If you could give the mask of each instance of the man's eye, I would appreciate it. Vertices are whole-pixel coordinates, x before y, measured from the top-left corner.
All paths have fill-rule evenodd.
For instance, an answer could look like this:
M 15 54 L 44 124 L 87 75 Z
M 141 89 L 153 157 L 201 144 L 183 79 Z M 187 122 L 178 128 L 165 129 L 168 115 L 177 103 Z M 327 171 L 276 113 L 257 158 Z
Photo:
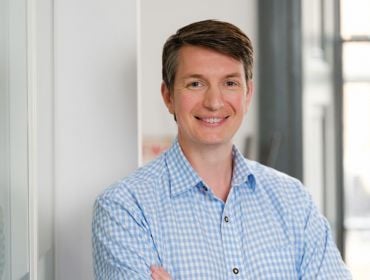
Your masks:
M 203 84 L 199 81 L 192 81 L 194 82 L 190 82 L 188 85 L 189 88 L 199 88 L 203 86 Z
M 233 80 L 229 81 L 225 81 L 227 82 L 225 83 L 227 87 L 233 87 L 238 86 L 238 83 L 235 81 L 231 81 Z

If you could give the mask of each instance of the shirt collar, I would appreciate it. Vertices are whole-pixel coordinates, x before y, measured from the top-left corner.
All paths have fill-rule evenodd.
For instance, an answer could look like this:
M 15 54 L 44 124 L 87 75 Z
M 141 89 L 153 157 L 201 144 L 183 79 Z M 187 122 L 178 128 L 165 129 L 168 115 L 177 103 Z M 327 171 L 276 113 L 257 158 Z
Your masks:
M 201 183 L 203 183 L 201 179 L 192 167 L 186 158 L 182 151 L 177 138 L 173 144 L 170 149 L 166 153 L 166 161 L 170 179 L 171 196 L 175 196 L 184 192 Z
M 201 178 L 199 176 L 186 158 L 182 151 L 177 138 L 176 139 L 171 147 L 166 153 L 166 161 L 170 179 L 171 196 L 176 196 L 200 184 L 204 185 Z M 255 179 L 248 164 L 248 162 L 240 152 L 234 145 L 232 150 L 233 154 L 234 166 L 232 182 L 232 186 L 241 186 L 245 185 L 249 188 L 254 191 L 256 184 Z
M 233 156 L 234 165 L 233 170 L 232 186 L 241 186 L 245 185 L 249 188 L 254 191 L 256 186 L 256 181 L 251 169 L 248 163 L 248 161 L 234 145 L 232 150 Z

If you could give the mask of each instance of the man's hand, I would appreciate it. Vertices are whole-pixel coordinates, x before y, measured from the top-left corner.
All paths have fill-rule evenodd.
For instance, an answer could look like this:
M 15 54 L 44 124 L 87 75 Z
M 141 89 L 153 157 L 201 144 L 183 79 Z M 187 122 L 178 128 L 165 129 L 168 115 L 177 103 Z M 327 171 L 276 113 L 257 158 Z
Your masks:
M 157 266 L 151 266 L 150 271 L 151 269 L 151 274 L 152 280 L 171 280 L 171 276 L 161 267 Z

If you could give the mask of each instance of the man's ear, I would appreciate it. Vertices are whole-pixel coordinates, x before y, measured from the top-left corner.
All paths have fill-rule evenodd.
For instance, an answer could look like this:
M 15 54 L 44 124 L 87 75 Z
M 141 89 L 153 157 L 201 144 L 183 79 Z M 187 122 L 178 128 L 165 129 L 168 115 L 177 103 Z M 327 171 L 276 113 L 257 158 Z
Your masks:
M 163 100 L 168 110 L 171 114 L 174 114 L 174 105 L 173 96 L 172 96 L 170 91 L 164 82 L 162 82 L 161 87 L 161 91 Z

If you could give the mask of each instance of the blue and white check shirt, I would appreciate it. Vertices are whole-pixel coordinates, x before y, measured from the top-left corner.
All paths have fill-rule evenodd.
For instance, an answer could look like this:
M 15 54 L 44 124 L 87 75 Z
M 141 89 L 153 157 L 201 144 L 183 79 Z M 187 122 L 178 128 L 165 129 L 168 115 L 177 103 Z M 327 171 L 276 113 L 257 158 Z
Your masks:
M 174 280 L 181 279 L 317 279 L 352 279 L 332 239 L 328 223 L 319 213 L 308 194 L 299 181 L 260 164 L 245 159 L 234 146 L 234 168 L 231 189 L 226 203 L 216 197 L 210 187 L 206 185 L 193 169 L 182 153 L 179 144 L 176 140 L 172 147 L 157 159 L 109 188 L 97 198 L 94 208 L 93 227 L 93 244 L 94 270 L 96 279 L 150 279 L 150 265 L 158 265 L 164 267 Z

